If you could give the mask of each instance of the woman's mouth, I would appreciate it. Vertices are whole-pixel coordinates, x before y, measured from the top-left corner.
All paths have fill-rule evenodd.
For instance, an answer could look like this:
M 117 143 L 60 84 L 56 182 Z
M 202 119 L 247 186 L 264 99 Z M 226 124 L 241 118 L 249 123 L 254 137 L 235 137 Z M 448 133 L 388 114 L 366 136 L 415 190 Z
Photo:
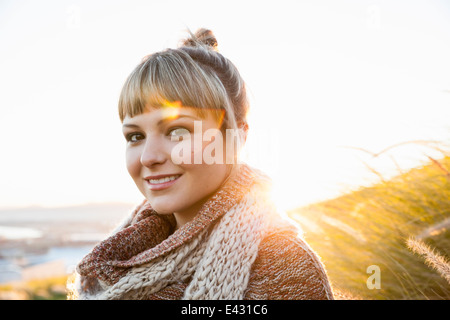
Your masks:
M 179 177 L 181 177 L 181 174 L 176 174 L 174 175 L 163 175 L 148 177 L 144 178 L 150 190 L 161 190 L 166 189 L 175 184 Z

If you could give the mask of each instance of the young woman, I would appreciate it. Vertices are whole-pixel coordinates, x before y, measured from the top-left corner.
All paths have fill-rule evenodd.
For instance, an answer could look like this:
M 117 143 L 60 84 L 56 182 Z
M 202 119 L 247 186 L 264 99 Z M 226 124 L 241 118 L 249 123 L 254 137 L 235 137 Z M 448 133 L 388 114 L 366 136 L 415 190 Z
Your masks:
M 217 42 L 211 30 L 200 29 L 177 49 L 169 49 L 145 57 L 129 76 L 123 87 L 119 103 L 119 112 L 126 141 L 126 165 L 129 173 L 145 199 L 108 238 L 97 245 L 78 265 L 73 296 L 80 299 L 334 299 L 325 270 L 317 256 L 299 236 L 297 228 L 280 214 L 270 200 L 270 179 L 261 172 L 239 161 L 239 152 L 248 131 L 246 117 L 248 106 L 244 82 L 235 66 L 217 51 Z

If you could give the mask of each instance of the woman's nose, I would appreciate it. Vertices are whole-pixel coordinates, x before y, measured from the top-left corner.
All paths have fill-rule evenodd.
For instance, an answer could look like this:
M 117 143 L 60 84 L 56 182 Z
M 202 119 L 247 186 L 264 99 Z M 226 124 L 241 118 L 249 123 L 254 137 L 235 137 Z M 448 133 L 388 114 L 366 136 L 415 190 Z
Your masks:
M 167 159 L 167 154 L 165 150 L 163 141 L 156 137 L 147 137 L 142 152 L 140 160 L 142 165 L 148 167 L 153 166 L 157 164 L 163 164 Z

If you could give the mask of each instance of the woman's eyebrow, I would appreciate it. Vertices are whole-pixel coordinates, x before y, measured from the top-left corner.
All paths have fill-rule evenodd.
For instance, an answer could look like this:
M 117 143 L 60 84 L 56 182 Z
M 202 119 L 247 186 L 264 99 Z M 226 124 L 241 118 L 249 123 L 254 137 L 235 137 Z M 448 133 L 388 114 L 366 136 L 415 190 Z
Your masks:
M 123 124 L 123 127 L 126 127 L 139 128 L 139 126 L 134 124 Z

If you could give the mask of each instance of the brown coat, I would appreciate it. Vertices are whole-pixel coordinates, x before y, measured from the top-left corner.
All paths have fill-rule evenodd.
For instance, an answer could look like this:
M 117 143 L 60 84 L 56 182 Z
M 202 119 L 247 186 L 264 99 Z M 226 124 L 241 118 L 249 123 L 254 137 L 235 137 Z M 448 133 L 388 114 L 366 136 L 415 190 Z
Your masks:
M 247 300 L 333 300 L 334 298 L 326 273 L 321 264 L 317 256 L 309 247 L 309 246 L 294 233 L 280 233 L 267 236 L 262 242 L 259 249 L 258 255 L 252 267 L 249 282 L 244 299 Z M 145 298 L 146 299 L 164 300 L 181 299 L 188 282 L 184 283 L 177 283 Z

